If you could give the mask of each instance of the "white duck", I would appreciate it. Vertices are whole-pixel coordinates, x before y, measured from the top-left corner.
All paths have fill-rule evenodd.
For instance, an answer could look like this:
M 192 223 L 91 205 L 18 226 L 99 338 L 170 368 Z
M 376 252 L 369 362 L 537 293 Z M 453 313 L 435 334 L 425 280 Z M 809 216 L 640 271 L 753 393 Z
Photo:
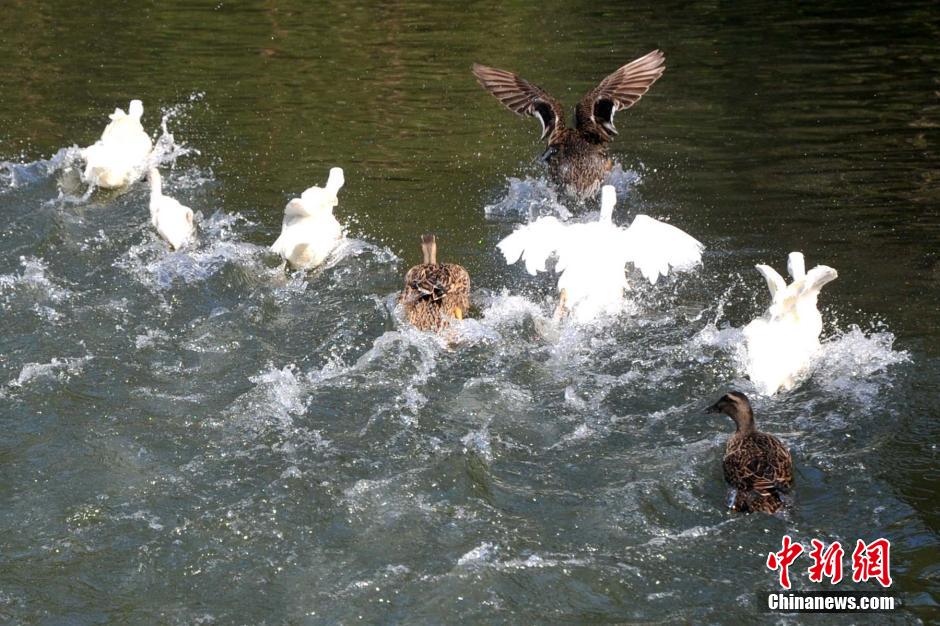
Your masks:
M 82 150 L 86 165 L 83 174 L 83 181 L 104 188 L 114 188 L 126 185 L 140 176 L 146 161 L 152 150 L 152 141 L 143 129 L 140 119 L 143 113 L 143 106 L 141 100 L 131 100 L 128 113 L 117 107 L 110 116 L 111 120 L 96 143 Z
M 744 329 L 747 373 L 761 394 L 771 395 L 781 389 L 791 389 L 799 377 L 809 366 L 812 358 L 820 346 L 819 337 L 822 330 L 822 317 L 817 307 L 817 299 L 820 289 L 838 276 L 835 268 L 819 265 L 806 273 L 804 255 L 799 252 L 791 252 L 788 259 L 788 272 L 794 281 L 788 286 L 783 277 L 769 266 L 760 264 L 755 267 L 764 277 L 773 299 L 766 313 L 748 324 Z
M 162 178 L 157 168 L 151 168 L 148 174 L 151 190 L 149 206 L 152 224 L 163 239 L 167 241 L 176 251 L 187 243 L 194 235 L 193 211 L 172 197 L 162 195 Z
M 530 275 L 546 270 L 546 261 L 554 254 L 558 254 L 554 272 L 559 273 L 558 287 L 561 299 L 558 314 L 570 309 L 579 321 L 587 321 L 603 314 L 616 312 L 622 305 L 625 290 L 629 288 L 625 273 L 625 265 L 630 262 L 653 284 L 672 269 L 689 270 L 701 261 L 702 244 L 676 227 L 643 215 L 637 215 L 628 229 L 616 226 L 611 219 L 616 201 L 614 186 L 607 185 L 602 188 L 599 221 L 584 223 L 565 223 L 552 216 L 543 217 L 523 226 L 499 242 L 498 247 L 510 265 L 522 258 Z
M 270 248 L 297 269 L 312 269 L 322 264 L 339 243 L 343 236 L 343 229 L 332 213 L 333 209 L 338 203 L 337 194 L 344 184 L 344 177 L 342 168 L 334 167 L 330 171 L 325 188 L 313 186 L 304 191 L 300 198 L 294 198 L 286 205 L 281 234 Z

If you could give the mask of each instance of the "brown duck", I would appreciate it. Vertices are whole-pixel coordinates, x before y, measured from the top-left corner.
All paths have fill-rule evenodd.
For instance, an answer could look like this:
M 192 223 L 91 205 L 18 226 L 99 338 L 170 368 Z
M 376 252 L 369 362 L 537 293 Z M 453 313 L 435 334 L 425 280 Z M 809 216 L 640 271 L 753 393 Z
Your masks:
M 421 330 L 439 331 L 447 327 L 449 318 L 461 319 L 469 306 L 470 277 L 466 269 L 457 264 L 436 262 L 436 240 L 433 234 L 422 235 L 423 263 L 412 267 L 405 276 L 404 288 L 400 297 L 408 321 Z
M 548 147 L 540 159 L 548 163 L 550 179 L 571 196 L 582 199 L 594 196 L 613 165 L 607 154 L 607 144 L 618 134 L 613 122 L 616 111 L 632 107 L 664 72 L 664 55 L 660 50 L 655 50 L 623 66 L 602 80 L 597 87 L 584 96 L 575 108 L 575 128 L 566 127 L 563 109 L 559 102 L 542 89 L 511 72 L 477 64 L 471 68 L 479 83 L 511 110 L 520 115 L 530 115 L 538 119 L 542 126 L 542 140 L 547 138 Z
M 759 511 L 773 514 L 784 506 L 783 498 L 791 489 L 793 482 L 793 470 L 791 454 L 777 437 L 756 430 L 752 409 L 748 399 L 743 393 L 732 391 L 724 396 L 706 411 L 710 413 L 724 413 L 733 419 L 737 427 L 736 431 L 727 442 L 723 465 L 725 479 L 733 489 L 733 501 L 729 501 L 732 509 L 745 513 Z

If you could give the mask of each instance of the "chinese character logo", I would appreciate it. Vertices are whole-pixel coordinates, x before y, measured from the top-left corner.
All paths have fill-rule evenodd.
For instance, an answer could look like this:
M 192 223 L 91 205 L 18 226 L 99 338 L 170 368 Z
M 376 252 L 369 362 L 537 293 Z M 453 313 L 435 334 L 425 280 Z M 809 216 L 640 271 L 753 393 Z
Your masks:
M 852 555 L 853 573 L 852 581 L 857 582 L 867 582 L 870 578 L 874 578 L 884 587 L 888 587 L 893 583 L 890 574 L 890 542 L 882 537 L 867 544 L 859 538 Z
M 843 577 L 842 559 L 844 555 L 844 551 L 839 541 L 834 542 L 824 551 L 822 542 L 817 539 L 812 539 L 811 544 L 813 548 L 808 555 L 813 559 L 813 564 L 809 568 L 809 581 L 820 583 L 824 577 L 829 578 L 831 584 L 838 584 Z
M 880 538 L 868 543 L 858 539 L 852 555 L 852 581 L 858 583 L 873 579 L 886 588 L 891 586 L 893 581 L 890 576 L 890 541 L 884 538 Z M 821 584 L 824 578 L 828 578 L 831 584 L 838 584 L 843 578 L 843 559 L 845 552 L 840 542 L 834 542 L 824 549 L 824 544 L 819 539 L 811 539 L 812 549 L 807 553 L 813 562 L 808 569 L 809 581 Z M 772 571 L 779 571 L 779 584 L 784 589 L 791 590 L 791 581 L 788 569 L 805 550 L 803 545 L 794 542 L 789 535 L 783 535 L 781 551 L 768 553 L 765 566 Z
M 793 543 L 789 535 L 784 535 L 782 542 L 782 548 L 780 552 L 773 552 L 768 555 L 766 563 L 767 567 L 772 570 L 780 569 L 779 576 L 779 583 L 785 589 L 790 589 L 791 587 L 788 568 L 803 551 L 804 549 L 802 545 L 798 543 Z

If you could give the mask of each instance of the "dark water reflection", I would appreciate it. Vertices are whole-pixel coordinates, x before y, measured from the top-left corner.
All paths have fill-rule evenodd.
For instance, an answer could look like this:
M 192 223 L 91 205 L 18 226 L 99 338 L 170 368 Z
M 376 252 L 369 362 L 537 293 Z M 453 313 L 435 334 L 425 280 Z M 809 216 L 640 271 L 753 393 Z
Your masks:
M 342 164 L 348 180 L 338 212 L 355 235 L 397 255 L 369 252 L 307 287 L 272 287 L 270 262 L 254 252 L 190 288 L 127 282 L 121 268 L 157 262 L 136 227 L 144 190 L 94 198 L 85 212 L 48 204 L 59 193 L 53 178 L 10 189 L 0 169 L 0 275 L 17 274 L 21 256 L 42 258 L 50 276 L 74 294 L 60 304 L 7 288 L 0 347 L 0 380 L 15 380 L 25 364 L 93 355 L 44 387 L 7 388 L 0 440 L 0 620 L 54 623 L 143 622 L 192 623 L 203 618 L 229 623 L 369 621 L 758 621 L 746 581 L 766 579 L 759 558 L 787 529 L 850 541 L 865 532 L 894 539 L 898 593 L 911 605 L 895 621 L 935 620 L 938 599 L 940 307 L 940 13 L 935 2 L 668 4 L 347 2 L 7 2 L 0 8 L 0 161 L 29 163 L 98 137 L 104 113 L 136 96 L 146 103 L 145 126 L 156 130 L 161 109 L 179 112 L 169 123 L 176 140 L 200 151 L 176 162 L 181 193 L 208 217 L 216 209 L 251 220 L 207 232 L 237 232 L 240 243 L 267 245 L 277 233 L 285 200 Z M 485 218 L 483 207 L 505 196 L 508 177 L 538 176 L 536 122 L 515 119 L 478 88 L 468 70 L 473 61 L 514 69 L 570 104 L 616 66 L 658 46 L 667 53 L 667 72 L 635 109 L 618 116 L 617 160 L 643 177 L 629 209 L 668 217 L 706 244 L 708 277 L 652 307 L 666 322 L 653 338 L 631 326 L 595 337 L 596 352 L 566 360 L 512 330 L 513 349 L 476 347 L 458 356 L 390 339 L 380 300 L 397 289 L 399 271 L 417 259 L 416 234 L 435 230 L 447 257 L 461 261 L 489 294 L 524 284 L 494 256 L 493 246 L 513 223 Z M 790 434 L 802 457 L 803 506 L 795 520 L 733 519 L 722 513 L 717 424 L 682 423 L 735 376 L 725 366 L 653 365 L 649 352 L 679 353 L 700 328 L 669 318 L 671 305 L 706 309 L 732 288 L 723 323 L 741 327 L 765 302 L 753 263 L 780 263 L 795 248 L 840 271 L 823 300 L 837 327 L 884 325 L 910 357 L 860 401 L 846 400 L 818 381 L 766 406 L 771 430 Z M 58 307 L 67 320 L 53 330 L 38 327 L 32 305 Z M 634 370 L 647 373 L 637 389 L 605 380 Z M 276 404 L 284 410 L 270 426 L 249 420 Z M 180 334 L 180 344 L 149 347 L 157 332 Z M 110 241 L 81 249 L 101 228 Z M 320 370 L 334 361 L 343 374 L 334 380 Z M 645 351 L 619 353 L 631 341 Z

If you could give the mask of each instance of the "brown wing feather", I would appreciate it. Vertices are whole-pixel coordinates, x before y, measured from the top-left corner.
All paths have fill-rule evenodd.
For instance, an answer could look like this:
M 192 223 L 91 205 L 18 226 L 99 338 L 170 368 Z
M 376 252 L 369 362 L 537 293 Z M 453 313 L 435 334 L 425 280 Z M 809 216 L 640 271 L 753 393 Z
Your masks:
M 623 66 L 603 79 L 597 87 L 583 97 L 576 109 L 576 125 L 578 129 L 590 132 L 595 132 L 603 139 L 609 141 L 617 134 L 613 121 L 614 115 L 617 111 L 631 107 L 648 91 L 650 87 L 664 72 L 664 55 L 660 50 L 655 50 Z
M 783 506 L 782 496 L 788 492 L 793 483 L 792 461 L 789 451 L 776 437 L 762 432 L 756 432 L 746 435 L 734 435 L 729 439 L 723 463 L 725 479 L 737 492 L 734 504 L 734 508 L 743 512 L 756 511 L 774 512 Z
M 519 115 L 530 115 L 539 119 L 543 128 L 541 139 L 548 138 L 549 143 L 553 143 L 559 133 L 565 126 L 563 109 L 556 99 L 539 87 L 523 79 L 514 73 L 474 63 L 472 70 L 480 85 L 494 96 L 508 108 Z
M 469 307 L 470 277 L 467 271 L 460 265 L 447 263 L 440 264 L 423 264 L 412 267 L 406 274 L 404 287 L 400 299 L 408 321 L 421 330 L 440 331 L 448 325 L 447 318 L 456 316 L 457 308 L 464 314 Z

